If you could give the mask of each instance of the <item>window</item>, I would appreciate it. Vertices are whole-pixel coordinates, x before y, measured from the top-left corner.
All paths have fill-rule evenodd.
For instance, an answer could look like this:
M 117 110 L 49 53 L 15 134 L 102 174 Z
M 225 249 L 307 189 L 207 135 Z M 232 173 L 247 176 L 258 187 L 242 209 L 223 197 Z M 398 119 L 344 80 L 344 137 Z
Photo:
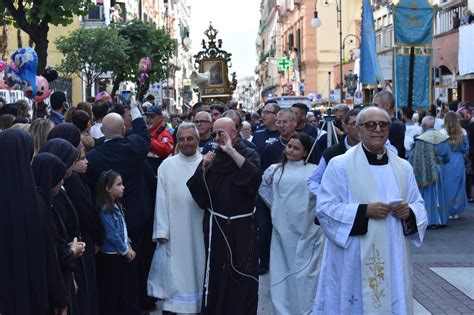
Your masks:
M 296 47 L 298 51 L 297 53 L 298 55 L 298 59 L 301 63 L 301 50 L 302 52 L 301 43 L 302 45 L 301 38 L 301 29 L 298 28 L 296 34 Z

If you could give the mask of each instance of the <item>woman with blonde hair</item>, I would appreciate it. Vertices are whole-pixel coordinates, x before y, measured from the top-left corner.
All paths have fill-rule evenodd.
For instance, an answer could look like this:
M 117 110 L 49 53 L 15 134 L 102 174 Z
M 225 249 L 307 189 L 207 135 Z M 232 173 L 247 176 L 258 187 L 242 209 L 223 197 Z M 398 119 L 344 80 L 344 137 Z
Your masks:
M 42 118 L 40 118 L 33 121 L 29 127 L 28 131 L 32 136 L 34 140 L 34 157 L 38 153 L 44 144 L 47 140 L 48 135 L 55 125 L 51 120 Z
M 440 131 L 449 136 L 448 143 L 451 149 L 450 152 L 449 162 L 444 165 L 442 172 L 446 185 L 445 189 L 446 203 L 449 210 L 449 218 L 453 219 L 458 219 L 460 214 L 462 213 L 467 205 L 467 197 L 465 187 L 465 180 L 466 182 L 464 155 L 468 152 L 469 146 L 466 131 L 461 127 L 458 116 L 453 112 L 448 112 L 444 118 L 444 128 Z

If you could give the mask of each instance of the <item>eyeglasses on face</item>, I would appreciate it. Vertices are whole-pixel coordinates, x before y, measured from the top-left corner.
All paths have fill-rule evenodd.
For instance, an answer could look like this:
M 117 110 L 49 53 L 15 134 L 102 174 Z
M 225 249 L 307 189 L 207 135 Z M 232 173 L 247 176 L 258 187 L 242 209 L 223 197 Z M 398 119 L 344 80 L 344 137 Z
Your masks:
M 216 136 L 222 137 L 224 133 L 223 131 L 214 131 L 211 133 L 211 137 L 214 138 L 218 137 Z
M 276 123 L 277 126 L 284 126 L 289 124 L 291 122 L 289 121 L 285 121 L 277 120 Z
M 366 126 L 364 127 L 369 131 L 375 131 L 378 125 L 380 128 L 381 131 L 387 131 L 390 127 L 390 122 L 384 121 L 368 121 L 364 123 L 359 124 L 362 126 Z
M 208 121 L 202 120 L 197 120 L 193 122 L 195 123 L 194 124 L 198 125 L 203 124 L 207 124 L 212 122 Z
M 272 111 L 268 110 L 264 110 L 263 109 L 262 114 L 268 115 L 266 114 L 275 114 L 276 116 L 276 113 Z

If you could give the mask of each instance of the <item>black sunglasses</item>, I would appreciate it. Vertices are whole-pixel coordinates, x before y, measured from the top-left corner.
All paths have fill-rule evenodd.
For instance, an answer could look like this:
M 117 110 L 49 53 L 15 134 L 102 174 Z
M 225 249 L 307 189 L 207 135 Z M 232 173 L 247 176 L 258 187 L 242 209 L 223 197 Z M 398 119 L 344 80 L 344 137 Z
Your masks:
M 378 125 L 380 128 L 381 131 L 387 131 L 390 127 L 390 122 L 384 121 L 368 121 L 364 123 L 359 124 L 362 126 L 366 126 L 364 127 L 369 131 L 375 131 Z

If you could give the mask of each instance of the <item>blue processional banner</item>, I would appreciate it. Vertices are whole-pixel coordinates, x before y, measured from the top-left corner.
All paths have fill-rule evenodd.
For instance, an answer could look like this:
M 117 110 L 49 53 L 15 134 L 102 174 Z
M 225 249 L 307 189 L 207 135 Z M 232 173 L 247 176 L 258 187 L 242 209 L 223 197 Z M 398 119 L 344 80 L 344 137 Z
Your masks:
M 420 108 L 429 108 L 431 104 L 432 76 L 431 78 L 433 28 L 434 8 L 427 0 L 402 0 L 394 7 L 394 36 L 395 40 L 394 57 L 394 88 L 397 108 L 409 107 Z
M 394 63 L 395 73 L 394 82 L 394 88 L 397 105 L 398 108 L 408 107 L 419 108 L 429 108 L 431 104 L 431 79 L 432 49 L 424 47 L 402 46 L 395 48 Z M 410 76 L 411 63 L 413 59 L 412 74 Z M 414 49 L 414 55 L 410 54 Z
M 380 81 L 383 85 L 384 81 L 383 76 L 379 64 L 377 56 L 376 46 L 374 21 L 372 7 L 370 4 L 369 0 L 364 0 L 363 5 L 362 23 L 361 32 L 361 45 L 360 49 L 361 53 L 360 60 L 360 74 L 359 81 L 364 84 L 377 85 Z

